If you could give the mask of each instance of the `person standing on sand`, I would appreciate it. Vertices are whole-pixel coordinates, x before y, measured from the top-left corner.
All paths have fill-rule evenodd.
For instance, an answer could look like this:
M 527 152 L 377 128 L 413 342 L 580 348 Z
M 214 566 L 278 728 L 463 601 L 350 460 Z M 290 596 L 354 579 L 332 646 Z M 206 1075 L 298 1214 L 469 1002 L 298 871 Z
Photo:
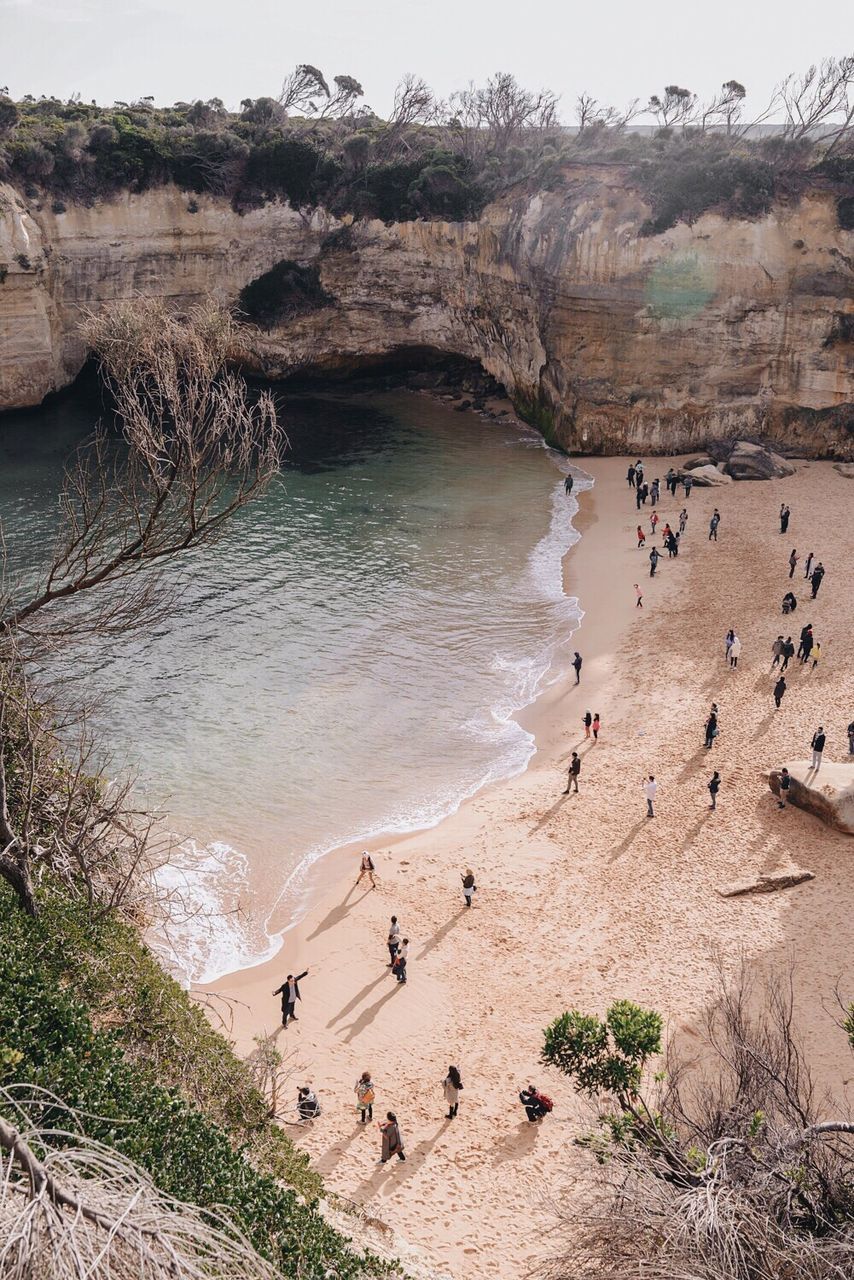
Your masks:
M 773 694 L 776 706 L 776 709 L 780 709 L 782 699 L 787 689 L 787 683 L 784 676 L 781 674 L 774 687 Z
M 295 1001 L 301 997 L 298 983 L 309 974 L 307 970 L 298 975 L 289 974 L 281 987 L 274 991 L 274 995 L 281 994 L 282 1018 L 282 1025 L 286 1029 L 290 1020 L 298 1020 L 295 1011 Z
M 569 496 L 572 491 L 574 481 L 574 477 L 570 474 L 565 477 L 564 486 L 566 495 Z
M 713 710 L 707 719 L 705 726 L 705 739 L 704 744 L 707 749 L 711 749 L 718 734 L 718 722 L 716 712 Z
M 785 534 L 788 528 L 790 516 L 790 511 L 788 506 L 782 503 L 780 514 L 780 530 L 781 534 Z
M 847 727 L 847 731 L 849 754 L 854 756 L 854 720 L 852 720 Z
M 644 470 L 642 460 L 637 460 L 635 464 L 635 483 L 639 488 L 643 481 Z
M 741 650 L 741 642 L 737 635 L 734 635 L 732 642 L 729 648 L 729 660 L 731 669 L 736 669 Z
M 375 867 L 369 853 L 366 849 L 361 855 L 360 870 L 356 883 L 357 887 L 365 875 L 369 877 L 371 888 L 376 888 L 374 875 Z
M 355 1086 L 354 1092 L 356 1093 L 357 1101 L 356 1105 L 360 1117 L 360 1121 L 363 1125 L 373 1117 L 372 1105 L 375 1098 L 375 1089 L 369 1071 L 365 1071 L 361 1075 Z
M 647 804 L 647 816 L 654 819 L 654 803 L 657 790 L 657 786 L 654 775 L 648 775 L 644 782 L 644 792 Z
M 396 1114 L 389 1110 L 385 1121 L 378 1123 L 382 1141 L 380 1164 L 386 1164 L 395 1153 L 400 1161 L 406 1161 L 404 1148 Z
M 627 480 L 630 488 L 634 488 L 635 484 L 636 469 L 634 465 L 630 464 L 627 473 Z
M 816 598 L 824 576 L 825 576 L 825 571 L 822 563 L 819 561 L 815 569 L 811 575 L 810 580 L 812 588 L 812 599 Z
M 638 549 L 641 549 L 644 545 L 646 538 L 645 533 L 641 525 L 637 526 Z
M 591 711 L 587 710 L 582 720 L 585 731 L 585 738 L 589 739 L 590 738 L 592 722 L 592 716 Z
M 651 497 L 651 501 L 654 506 L 657 505 L 660 495 L 660 478 L 655 478 L 652 483 L 650 493 Z
M 643 593 L 639 586 L 639 584 L 635 583 L 634 588 L 636 596 L 636 608 L 643 608 L 642 599 L 643 601 Z
M 821 658 L 821 646 L 819 642 L 816 642 L 811 650 L 812 662 L 811 671 L 814 671 L 817 667 Z
M 779 780 L 779 795 L 778 808 L 785 809 L 788 803 L 791 784 L 791 778 L 787 768 L 783 767 L 780 771 Z
M 460 1073 L 457 1067 L 451 1065 L 443 1082 L 443 1094 L 449 1109 L 445 1119 L 454 1119 L 458 1115 L 459 1097 L 460 1093 L 463 1089 Z
M 817 772 L 821 765 L 823 752 L 826 741 L 826 735 L 821 724 L 811 739 L 812 759 L 811 768 Z
M 790 571 L 789 572 L 789 579 L 793 578 L 794 574 L 799 558 L 795 549 L 793 548 L 789 558 Z
M 575 650 L 572 665 L 575 671 L 576 678 L 575 683 L 577 686 L 580 682 L 580 673 L 582 666 L 583 660 L 579 652 Z
M 655 575 L 660 554 L 657 549 L 658 548 L 653 547 L 649 554 L 650 568 L 650 576 L 652 579 Z
M 717 532 L 720 522 L 721 517 L 718 509 L 715 508 L 709 524 L 709 540 L 713 540 L 717 541 Z
M 594 714 L 592 726 L 594 741 L 598 741 L 599 732 L 601 725 L 601 720 L 598 712 Z
M 805 569 L 804 578 L 809 580 L 811 568 L 814 557 L 814 553 L 810 552 L 807 558 L 805 565 Z
M 471 869 L 467 868 L 464 875 L 461 876 L 463 890 L 466 908 L 470 908 L 472 904 L 472 898 L 473 894 L 476 890 L 475 878 Z
M 779 635 L 772 646 L 772 656 L 771 671 L 781 662 L 785 643 L 782 635 Z
M 400 945 L 401 930 L 396 916 L 392 916 L 391 919 L 387 937 L 387 944 L 390 957 L 389 965 L 386 967 L 393 968 L 395 959 Z
M 689 472 L 683 479 L 684 495 L 686 499 L 690 497 L 691 490 L 694 482 L 692 477 Z
M 716 799 L 721 783 L 720 773 L 716 769 L 707 785 L 711 800 L 710 807 L 712 811 L 716 810 Z
M 783 661 L 780 670 L 781 674 L 787 669 L 790 659 L 795 655 L 795 647 L 791 636 L 788 636 L 784 644 L 783 651 Z
M 726 634 L 725 639 L 725 661 L 729 660 L 731 646 L 735 638 L 735 634 L 734 629 L 730 628 Z
M 641 506 L 642 500 L 642 487 L 639 483 L 636 488 L 635 493 L 636 508 L 639 512 Z
M 656 528 L 659 522 L 659 517 L 656 510 L 653 510 L 650 517 L 651 532 L 654 537 L 656 532 Z
M 799 648 L 797 654 L 802 663 L 806 662 L 813 644 L 813 639 L 812 624 L 807 624 L 801 631 Z
M 398 984 L 405 985 L 407 981 L 407 965 L 409 950 L 409 939 L 404 937 L 394 960 L 392 971 L 397 980 Z
M 688 518 L 687 510 L 683 507 L 679 516 L 679 532 L 681 536 L 686 530 Z
M 567 786 L 563 794 L 569 794 L 573 784 L 575 792 L 578 793 L 578 778 L 581 768 L 581 762 L 577 752 L 573 751 L 571 757 L 568 772 Z

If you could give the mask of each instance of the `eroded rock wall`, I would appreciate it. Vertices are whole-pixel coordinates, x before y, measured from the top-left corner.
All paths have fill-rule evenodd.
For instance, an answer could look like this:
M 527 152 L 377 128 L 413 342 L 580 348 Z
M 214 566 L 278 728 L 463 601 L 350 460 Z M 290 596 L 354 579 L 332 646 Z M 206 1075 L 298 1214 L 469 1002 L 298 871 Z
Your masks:
M 637 233 L 649 211 L 620 168 L 572 169 L 565 186 L 554 192 L 515 191 L 489 206 L 477 223 L 358 223 L 345 234 L 329 235 L 341 225 L 320 211 L 308 218 L 278 204 L 239 216 L 222 200 L 188 196 L 170 188 L 55 214 L 5 187 L 0 195 L 0 264 L 7 264 L 0 290 L 0 407 L 34 403 L 72 379 L 86 357 L 76 330 L 81 309 L 138 293 L 159 293 L 184 304 L 207 294 L 232 303 L 242 286 L 282 258 L 318 263 L 322 286 L 335 301 L 254 338 L 248 363 L 273 378 L 308 369 L 342 371 L 401 348 L 430 347 L 480 360 L 545 432 L 574 451 L 681 451 L 720 437 L 761 435 L 813 455 L 854 456 L 854 341 L 854 233 L 839 229 L 833 196 L 817 192 L 751 223 L 711 215 L 648 239 Z

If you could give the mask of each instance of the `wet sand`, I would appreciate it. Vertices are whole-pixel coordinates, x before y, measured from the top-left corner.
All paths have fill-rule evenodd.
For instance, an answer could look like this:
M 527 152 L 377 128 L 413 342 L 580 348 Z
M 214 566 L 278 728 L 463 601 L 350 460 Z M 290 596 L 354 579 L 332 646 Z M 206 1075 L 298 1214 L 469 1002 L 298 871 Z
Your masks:
M 547 1236 L 546 1201 L 587 1183 L 590 1156 L 571 1142 L 590 1120 L 567 1080 L 538 1066 L 543 1027 L 567 1006 L 601 1013 L 614 998 L 628 997 L 663 1012 L 669 1033 L 689 1036 L 715 986 L 715 951 L 731 973 L 744 961 L 756 970 L 781 968 L 795 954 L 798 1017 L 820 1078 L 841 1090 L 851 1054 L 833 1020 L 834 985 L 854 995 L 854 841 L 794 809 L 781 813 L 766 783 L 767 770 L 805 755 L 819 721 L 829 732 L 825 760 L 847 759 L 846 725 L 854 716 L 853 485 L 825 463 L 799 464 L 792 478 L 693 491 L 681 554 L 649 578 L 649 505 L 644 509 L 647 550 L 636 550 L 637 515 L 623 459 L 578 459 L 597 484 L 581 497 L 576 524 L 584 536 L 565 559 L 565 587 L 586 613 L 573 642 L 584 656 L 581 685 L 556 684 L 521 719 L 536 734 L 537 751 L 525 775 L 484 790 L 437 828 L 374 847 L 379 888 L 354 887 L 358 852 L 344 850 L 324 860 L 324 891 L 273 962 L 221 979 L 212 989 L 234 1002 L 234 1037 L 241 1052 L 280 1022 L 276 988 L 288 972 L 307 969 L 298 1021 L 278 1036 L 299 1083 L 317 1088 L 325 1113 L 309 1130 L 292 1130 L 332 1189 L 389 1225 L 443 1275 L 520 1277 L 557 1243 Z M 792 633 L 811 620 L 824 655 L 815 673 L 795 663 L 782 709 L 774 712 L 770 646 L 787 621 L 780 612 L 792 546 L 821 558 L 828 573 L 815 603 L 798 570 Z M 396 1110 L 407 1147 L 407 1163 L 379 1167 L 377 1127 L 357 1125 L 352 1086 L 366 1068 L 376 1082 L 375 1118 Z M 816 880 L 783 892 L 725 900 L 717 889 L 793 862 L 814 871 Z M 386 928 L 393 913 L 410 939 L 409 983 L 401 989 L 387 970 Z M 555 1112 L 541 1126 L 528 1126 L 516 1094 L 531 1079 L 555 1098 Z M 465 1086 L 457 1120 L 446 1121 L 441 1085 L 449 1063 L 459 1065 Z M 703 748 L 703 725 L 712 700 L 720 705 L 720 734 L 711 753 Z M 743 644 L 737 672 L 724 663 L 724 635 L 733 625 Z M 583 757 L 579 795 L 563 796 L 571 750 Z M 655 820 L 647 819 L 641 782 L 648 771 L 659 781 Z M 459 875 L 470 864 L 479 884 L 472 910 L 464 908 Z M 581 719 L 587 708 L 603 717 L 599 743 L 585 740 Z M 677 528 L 682 489 L 658 505 L 660 517 Z M 714 767 L 723 774 L 717 812 L 710 813 L 706 785 Z M 716 505 L 723 515 L 717 544 L 708 542 L 708 518 Z M 782 500 L 792 508 L 789 532 L 781 537 L 777 515 Z M 646 478 L 665 473 L 670 460 L 652 460 Z M 635 609 L 634 582 L 644 586 L 644 610 Z

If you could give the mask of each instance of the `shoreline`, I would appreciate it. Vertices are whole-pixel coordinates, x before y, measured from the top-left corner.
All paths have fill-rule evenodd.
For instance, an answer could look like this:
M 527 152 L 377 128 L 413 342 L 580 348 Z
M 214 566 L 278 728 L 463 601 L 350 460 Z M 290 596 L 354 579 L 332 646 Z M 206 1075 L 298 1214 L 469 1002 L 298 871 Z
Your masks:
M 328 887 L 273 960 L 204 987 L 231 1002 L 233 1039 L 244 1054 L 260 1032 L 276 1033 L 280 1003 L 272 993 L 287 974 L 309 968 L 296 1023 L 276 1036 L 294 1088 L 308 1082 L 318 1091 L 324 1114 L 309 1130 L 290 1130 L 333 1192 L 389 1226 L 444 1276 L 519 1280 L 554 1242 L 530 1230 L 531 1213 L 590 1188 L 591 1160 L 572 1140 L 591 1127 L 590 1113 L 564 1076 L 538 1065 L 544 1027 L 567 1007 L 602 1013 L 613 999 L 626 998 L 664 1014 L 667 1035 L 691 1049 L 718 982 L 744 965 L 751 977 L 784 972 L 794 953 L 796 1011 L 819 1082 L 845 1094 L 847 1044 L 832 1017 L 833 987 L 854 996 L 854 843 L 797 810 L 779 811 L 767 785 L 767 770 L 802 755 L 817 716 L 828 728 L 828 759 L 844 758 L 839 740 L 854 708 L 854 641 L 845 567 L 854 561 L 854 533 L 849 524 L 851 484 L 825 463 L 804 463 L 791 478 L 693 491 L 679 559 L 662 560 L 655 581 L 633 535 L 637 519 L 621 459 L 572 459 L 596 478 L 573 521 L 583 534 L 564 561 L 564 585 L 586 611 L 573 642 L 585 658 L 580 689 L 569 679 L 545 690 L 521 722 L 536 734 L 536 751 L 523 775 L 484 789 L 437 827 L 376 845 L 379 888 L 355 891 L 356 852 L 324 861 Z M 774 713 L 769 668 L 792 544 L 823 558 L 829 577 L 808 612 L 801 584 L 797 620 L 815 623 L 824 654 L 818 673 L 794 670 L 783 709 Z M 377 1168 L 376 1130 L 356 1124 L 352 1084 L 365 1068 L 374 1073 L 378 1116 L 396 1110 L 409 1154 L 405 1166 Z M 813 882 L 779 893 L 724 899 L 721 887 L 788 866 L 795 860 L 816 873 Z M 385 934 L 393 912 L 411 940 L 409 982 L 401 989 L 388 974 Z M 516 1093 L 530 1079 L 552 1095 L 556 1110 L 541 1127 L 526 1124 Z M 466 1086 L 458 1119 L 445 1119 L 440 1085 L 450 1062 L 459 1066 Z M 702 726 L 712 699 L 721 705 L 721 732 L 711 755 L 702 747 Z M 640 780 L 653 771 L 660 782 L 655 823 L 646 818 Z M 744 645 L 737 672 L 723 662 L 723 635 L 735 625 Z M 583 755 L 579 795 L 563 796 L 569 751 Z M 458 874 L 470 864 L 479 885 L 472 910 L 463 907 Z M 580 719 L 587 708 L 603 716 L 599 743 L 585 742 Z M 717 813 L 710 815 L 705 785 L 713 766 L 724 775 Z M 707 522 L 715 505 L 724 514 L 719 542 L 707 541 Z M 781 500 L 792 507 L 791 536 L 781 539 L 777 514 Z M 681 494 L 658 504 L 662 520 L 673 521 L 683 503 Z M 635 610 L 633 581 L 644 585 L 644 611 Z

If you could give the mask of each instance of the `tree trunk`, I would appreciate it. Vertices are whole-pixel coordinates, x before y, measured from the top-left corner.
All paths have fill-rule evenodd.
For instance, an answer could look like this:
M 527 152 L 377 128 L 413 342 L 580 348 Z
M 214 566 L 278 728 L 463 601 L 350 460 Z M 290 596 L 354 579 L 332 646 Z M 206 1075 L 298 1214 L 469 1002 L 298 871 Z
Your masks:
M 29 866 L 29 860 L 26 853 L 15 855 L 7 849 L 0 854 L 0 874 L 14 890 L 18 898 L 19 905 L 24 912 L 33 918 L 37 915 L 37 906 Z

